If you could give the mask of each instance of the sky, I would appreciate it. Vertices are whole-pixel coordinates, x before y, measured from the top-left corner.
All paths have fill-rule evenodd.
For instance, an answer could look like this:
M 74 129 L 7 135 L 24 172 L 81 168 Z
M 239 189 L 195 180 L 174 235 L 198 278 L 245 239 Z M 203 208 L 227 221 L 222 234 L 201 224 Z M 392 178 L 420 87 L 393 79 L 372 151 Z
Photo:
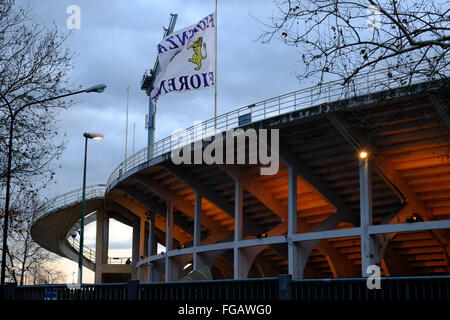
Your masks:
M 157 54 L 156 47 L 163 35 L 163 27 L 168 25 L 171 13 L 178 14 L 175 30 L 190 26 L 215 11 L 215 0 L 112 0 L 16 0 L 17 5 L 30 6 L 37 22 L 46 25 L 55 24 L 63 34 L 69 32 L 67 21 L 70 16 L 67 10 L 70 5 L 77 5 L 80 9 L 80 29 L 73 29 L 66 45 L 75 52 L 74 69 L 70 76 L 75 89 L 81 85 L 83 89 L 101 82 L 108 86 L 102 94 L 92 93 L 75 96 L 76 105 L 60 114 L 58 119 L 61 132 L 67 135 L 68 143 L 61 159 L 56 162 L 56 181 L 47 190 L 45 196 L 50 198 L 82 187 L 82 179 L 84 143 L 83 132 L 98 132 L 104 135 L 104 141 L 89 141 L 87 184 L 105 184 L 113 170 L 125 159 L 125 144 L 127 88 L 130 87 L 128 130 L 128 156 L 147 146 L 147 132 L 145 128 L 145 116 L 148 112 L 148 96 L 140 88 L 140 82 L 145 70 L 153 67 Z M 294 74 L 301 68 L 299 51 L 276 41 L 265 45 L 257 40 L 264 26 L 258 20 L 268 22 L 274 9 L 272 0 L 218 0 L 218 115 L 265 99 L 308 87 L 307 83 L 299 83 Z M 214 90 L 198 90 L 185 93 L 171 93 L 160 97 L 157 107 L 155 140 L 159 140 L 179 129 L 190 127 L 197 121 L 211 119 L 214 114 Z M 130 255 L 131 230 L 113 221 L 110 228 L 110 255 Z M 85 228 L 86 244 L 95 248 L 95 222 Z M 66 261 L 64 265 L 70 283 L 77 264 Z M 85 273 L 88 282 L 93 280 L 93 273 Z M 133 124 L 135 124 L 135 144 L 133 147 Z

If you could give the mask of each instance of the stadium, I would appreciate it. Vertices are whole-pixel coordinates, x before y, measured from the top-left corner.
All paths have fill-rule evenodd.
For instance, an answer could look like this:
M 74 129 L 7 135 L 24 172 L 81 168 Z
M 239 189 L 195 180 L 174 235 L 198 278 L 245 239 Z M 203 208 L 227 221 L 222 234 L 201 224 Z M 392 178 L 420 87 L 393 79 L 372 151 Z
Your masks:
M 286 93 L 276 90 L 273 97 L 258 101 L 263 86 L 257 91 L 246 90 L 265 80 L 234 82 L 229 94 L 246 105 L 218 115 L 217 0 L 215 11 L 196 24 L 174 31 L 177 15 L 171 15 L 153 68 L 145 72 L 139 87 L 148 97 L 148 113 L 145 118 L 147 140 L 143 149 L 136 152 L 128 156 L 128 113 L 130 89 L 128 85 L 124 161 L 116 163 L 107 180 L 86 187 L 88 139 L 101 139 L 104 135 L 85 132 L 83 188 L 65 192 L 37 207 L 32 220 L 31 235 L 34 243 L 59 256 L 78 263 L 78 283 L 30 285 L 5 282 L 11 172 L 15 114 L 11 110 L 2 254 L 2 300 L 94 300 L 201 301 L 294 300 L 299 301 L 450 300 L 450 87 L 447 76 L 448 36 L 419 43 L 425 47 L 441 46 L 441 56 L 425 52 L 419 61 L 396 51 L 393 65 L 390 55 L 378 57 L 367 47 L 342 53 L 340 40 L 353 38 L 332 26 L 316 20 L 319 46 L 311 38 L 300 36 L 281 26 L 292 18 L 299 19 L 305 10 L 288 2 L 287 15 L 281 24 L 274 16 L 275 31 L 263 33 L 259 40 L 267 43 L 277 32 L 285 44 L 295 47 L 305 41 L 321 52 L 315 55 L 303 54 L 304 82 L 310 85 L 321 75 L 317 84 Z M 155 113 L 159 97 L 174 92 L 186 92 L 203 88 L 214 89 L 214 117 L 155 141 Z M 132 229 L 130 257 L 113 256 L 112 225 L 117 221 Z M 107 86 L 103 84 L 26 103 L 22 108 L 85 93 L 102 93 Z M 402 43 L 408 19 L 383 23 L 386 30 L 399 28 L 400 36 L 388 46 L 382 41 L 380 48 L 387 50 Z M 327 50 L 321 50 L 321 31 L 329 32 L 332 53 L 339 55 L 340 67 L 335 68 Z M 187 121 L 187 112 L 193 109 L 194 98 L 186 108 L 179 99 L 167 113 L 182 111 L 176 121 Z M 379 34 L 372 22 L 373 14 L 388 14 L 370 5 L 364 30 Z M 101 158 L 115 158 L 119 133 L 112 127 L 112 146 Z M 95 244 L 85 245 L 84 227 L 95 224 Z M 203 116 L 210 101 L 202 98 L 194 112 Z M 94 272 L 94 283 L 83 282 L 83 267 Z M 443 34 L 447 31 L 445 14 L 438 13 L 442 19 L 437 24 Z M 264 69 L 265 60 L 260 60 L 252 70 Z M 115 124 L 118 114 L 115 110 L 107 115 Z M 119 105 L 117 97 L 114 92 L 109 102 Z M 350 56 L 354 70 L 349 73 L 347 62 Z M 256 101 L 240 98 L 243 91 Z M 189 314 L 189 306 L 185 303 L 182 315 Z M 131 62 L 133 58 L 127 53 L 123 61 Z M 416 33 L 407 42 L 415 45 Z M 354 31 L 349 23 L 347 11 L 344 21 Z M 99 111 L 89 105 L 88 112 Z M 2 95 L 10 110 L 10 102 Z M 392 11 L 398 14 L 395 2 Z
M 274 175 L 260 175 L 261 164 L 206 164 L 176 165 L 171 161 L 172 152 L 177 146 L 175 139 L 169 136 L 134 154 L 116 168 L 105 185 L 91 186 L 86 191 L 86 223 L 97 221 L 96 250 L 85 248 L 83 264 L 95 272 L 96 283 L 121 282 L 133 279 L 143 283 L 182 281 L 197 271 L 197 279 L 217 280 L 222 279 L 270 278 L 288 274 L 294 279 L 366 278 L 368 266 L 380 266 L 381 277 L 449 275 L 450 210 L 448 141 L 450 125 L 448 110 L 448 87 L 441 82 L 421 82 L 406 87 L 390 88 L 383 84 L 384 70 L 358 77 L 357 91 L 345 94 L 338 83 L 333 82 L 283 95 L 240 108 L 199 124 L 205 133 L 216 126 L 226 140 L 226 131 L 232 129 L 279 129 L 279 171 Z M 63 195 L 49 202 L 33 228 L 33 237 L 40 245 L 61 256 L 77 261 L 78 247 L 70 234 L 79 227 L 81 189 Z M 111 217 L 134 228 L 131 264 L 115 263 L 108 255 L 108 224 Z M 207 140 L 194 134 L 198 127 L 187 128 L 192 140 L 187 144 L 191 149 L 208 147 Z M 166 251 L 156 254 L 157 244 L 163 245 Z

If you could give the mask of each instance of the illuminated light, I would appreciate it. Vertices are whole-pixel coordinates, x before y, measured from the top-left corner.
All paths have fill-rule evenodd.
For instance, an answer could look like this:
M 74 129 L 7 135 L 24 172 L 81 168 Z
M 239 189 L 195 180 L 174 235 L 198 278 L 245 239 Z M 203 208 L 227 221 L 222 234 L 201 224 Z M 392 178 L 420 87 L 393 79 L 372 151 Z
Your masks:
M 415 213 L 411 216 L 407 216 L 405 219 L 406 222 L 408 223 L 423 222 L 423 220 L 419 214 Z
M 96 140 L 100 140 L 104 138 L 105 137 L 101 134 L 97 133 L 85 133 L 82 135 L 86 138 Z
M 363 152 L 362 150 L 359 154 L 359 158 L 363 160 L 367 159 L 368 157 L 368 152 L 363 150 Z
M 257 232 L 256 237 L 260 239 L 263 238 L 267 238 L 268 236 L 268 234 L 266 233 L 258 233 Z

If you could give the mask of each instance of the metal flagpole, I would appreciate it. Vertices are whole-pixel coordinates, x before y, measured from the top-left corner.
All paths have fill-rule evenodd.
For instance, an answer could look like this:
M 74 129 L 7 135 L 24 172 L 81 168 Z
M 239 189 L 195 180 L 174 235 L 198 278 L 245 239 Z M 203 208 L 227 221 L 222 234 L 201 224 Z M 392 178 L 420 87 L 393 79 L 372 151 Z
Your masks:
M 127 158 L 127 151 L 128 133 L 128 119 L 129 101 L 129 85 L 127 88 L 127 98 L 126 115 L 126 131 L 125 148 L 125 161 Z
M 133 147 L 132 151 L 133 149 L 133 155 L 135 152 L 135 123 L 133 123 Z
M 149 97 L 149 107 L 148 120 L 146 124 L 146 128 L 148 131 L 148 141 L 147 143 L 148 147 L 147 158 L 150 159 L 153 157 L 153 148 L 155 128 L 156 114 L 156 105 L 152 101 L 150 96 L 153 83 L 160 70 L 159 62 L 157 58 L 154 65 L 149 74 L 144 74 L 141 84 L 141 89 L 146 91 L 146 92 Z M 177 14 L 171 14 L 171 17 L 168 28 L 164 28 L 164 32 L 163 39 L 173 32 L 176 22 L 177 18 Z
M 217 16 L 218 0 L 215 0 L 215 84 L 214 103 L 214 120 L 215 132 L 217 129 L 217 77 L 218 79 L 217 72 L 217 46 L 218 48 L 217 39 L 218 17 Z

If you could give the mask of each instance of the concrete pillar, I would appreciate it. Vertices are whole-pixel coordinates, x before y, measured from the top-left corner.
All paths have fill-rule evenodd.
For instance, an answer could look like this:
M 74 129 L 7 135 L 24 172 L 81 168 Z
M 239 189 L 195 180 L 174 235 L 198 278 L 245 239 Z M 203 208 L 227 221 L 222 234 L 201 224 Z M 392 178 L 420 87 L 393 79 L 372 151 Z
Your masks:
M 360 191 L 360 218 L 361 240 L 361 258 L 362 276 L 364 277 L 368 276 L 366 272 L 369 265 L 375 265 L 377 260 L 377 252 L 376 239 L 368 233 L 368 228 L 372 223 L 373 218 L 372 213 L 372 195 L 371 174 L 370 161 L 367 159 L 363 160 L 360 160 L 359 165 Z
M 173 269 L 174 267 L 172 259 L 169 256 L 169 251 L 173 250 L 173 205 L 170 201 L 167 203 L 166 226 L 166 246 L 165 277 L 165 281 L 167 282 L 177 280 L 175 279 L 174 278 L 174 274 Z
M 106 212 L 101 209 L 97 210 L 96 231 L 96 253 L 95 276 L 95 283 L 102 283 L 103 264 L 107 263 L 108 248 L 109 236 L 109 218 Z
M 145 252 L 146 244 L 146 223 L 147 223 L 145 218 L 141 217 L 140 220 L 140 231 L 139 236 L 140 234 L 139 245 L 139 258 L 147 256 L 146 255 L 146 250 Z
M 108 260 L 109 242 L 109 234 L 110 218 L 108 213 L 104 211 L 103 215 L 104 219 L 103 220 L 103 253 L 102 257 L 103 261 L 104 264 L 108 264 Z
M 149 229 L 147 250 L 148 250 L 147 255 L 149 257 L 156 254 L 157 250 L 157 245 L 155 241 L 155 215 L 154 213 L 150 213 Z M 148 282 L 152 282 L 157 281 L 155 274 L 155 267 L 153 263 L 149 263 L 148 268 L 148 277 L 147 275 Z
M 243 187 L 241 183 L 237 180 L 235 180 L 235 206 L 234 211 L 235 209 L 234 216 L 235 221 L 234 240 L 235 244 L 234 249 L 234 279 L 239 279 L 246 276 L 243 273 L 243 269 L 244 263 L 243 259 L 242 252 L 237 246 L 237 241 L 242 240 L 243 234 Z
M 297 207 L 297 171 L 294 167 L 290 166 L 288 169 L 288 184 L 289 182 L 288 191 L 288 267 L 289 273 L 294 279 L 302 277 L 303 273 L 303 268 L 300 268 L 299 259 L 299 246 L 292 241 L 292 236 L 297 233 L 298 218 Z
M 197 270 L 202 264 L 200 255 L 196 252 L 197 246 L 201 245 L 201 217 L 202 213 L 201 202 L 202 198 L 200 194 L 196 191 L 195 194 L 195 204 L 194 227 L 194 236 L 193 245 L 194 249 L 193 260 L 193 270 Z
M 138 279 L 138 276 L 136 268 L 137 263 L 139 259 L 139 254 L 140 234 L 140 220 L 142 220 L 138 218 L 133 224 L 132 245 L 132 279 L 134 280 Z

